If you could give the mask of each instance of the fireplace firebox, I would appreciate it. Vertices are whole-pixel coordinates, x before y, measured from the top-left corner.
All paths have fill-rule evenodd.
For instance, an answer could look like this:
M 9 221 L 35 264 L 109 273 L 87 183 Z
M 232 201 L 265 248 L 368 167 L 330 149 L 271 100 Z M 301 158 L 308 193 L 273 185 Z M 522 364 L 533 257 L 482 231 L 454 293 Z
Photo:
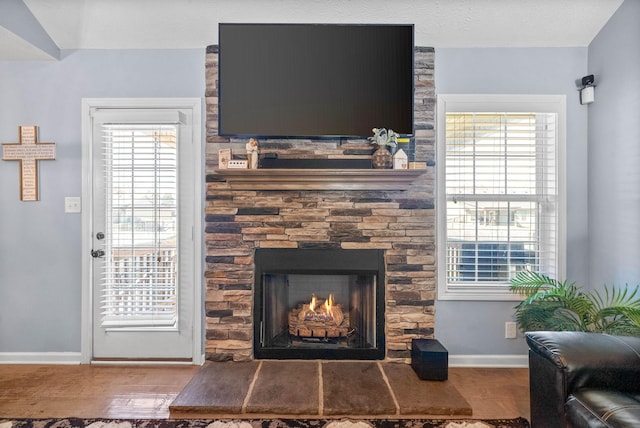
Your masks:
M 368 360 L 385 359 L 384 313 L 385 304 L 384 285 L 384 250 L 302 249 L 257 249 L 255 253 L 254 346 L 254 356 L 258 359 L 363 359 Z

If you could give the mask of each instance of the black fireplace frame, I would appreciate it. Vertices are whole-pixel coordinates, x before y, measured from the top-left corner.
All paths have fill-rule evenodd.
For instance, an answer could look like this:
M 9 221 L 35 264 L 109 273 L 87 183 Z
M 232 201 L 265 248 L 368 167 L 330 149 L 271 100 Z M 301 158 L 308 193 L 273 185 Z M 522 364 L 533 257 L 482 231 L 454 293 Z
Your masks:
M 253 320 L 254 324 L 254 359 L 278 359 L 381 360 L 385 358 L 385 273 L 384 250 L 370 249 L 270 249 L 255 249 L 254 260 L 255 267 Z M 262 285 L 262 274 L 275 272 L 285 274 L 338 274 L 377 275 L 376 296 L 376 347 L 368 348 L 324 349 L 320 348 L 308 349 L 291 347 L 261 347 L 261 329 L 263 310 L 264 291 Z M 328 271 L 325 266 L 332 266 Z

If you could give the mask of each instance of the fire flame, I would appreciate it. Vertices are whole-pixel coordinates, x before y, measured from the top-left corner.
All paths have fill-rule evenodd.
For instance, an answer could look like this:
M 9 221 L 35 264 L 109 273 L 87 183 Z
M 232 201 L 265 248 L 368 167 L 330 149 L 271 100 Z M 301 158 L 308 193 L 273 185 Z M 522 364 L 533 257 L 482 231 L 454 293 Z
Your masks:
M 309 310 L 315 313 L 315 308 L 317 304 L 317 298 L 315 294 L 312 294 L 312 298 L 310 303 L 309 306 Z
M 333 310 L 334 302 L 334 296 L 331 292 L 328 297 L 321 306 L 318 305 L 318 299 L 316 295 L 312 293 L 312 297 L 304 316 L 306 320 L 323 321 L 332 321 L 335 315 Z
M 325 302 L 325 310 L 327 314 L 333 318 L 333 314 L 334 316 L 332 309 L 334 302 L 334 298 L 333 293 L 330 293 L 329 296 Z

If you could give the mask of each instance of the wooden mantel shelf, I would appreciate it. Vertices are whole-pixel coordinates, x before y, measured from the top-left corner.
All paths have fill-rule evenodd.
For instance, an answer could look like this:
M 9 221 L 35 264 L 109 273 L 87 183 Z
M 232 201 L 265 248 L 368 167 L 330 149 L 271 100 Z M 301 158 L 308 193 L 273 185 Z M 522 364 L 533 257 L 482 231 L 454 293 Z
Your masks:
M 405 190 L 422 175 L 426 173 L 426 170 L 360 169 L 216 169 L 215 173 L 229 184 L 231 189 L 238 190 Z

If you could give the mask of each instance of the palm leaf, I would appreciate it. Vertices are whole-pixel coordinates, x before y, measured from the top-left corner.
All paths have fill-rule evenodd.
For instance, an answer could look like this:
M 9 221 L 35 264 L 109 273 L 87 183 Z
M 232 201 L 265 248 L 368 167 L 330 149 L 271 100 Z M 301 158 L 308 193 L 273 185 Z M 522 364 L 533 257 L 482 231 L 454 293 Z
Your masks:
M 552 327 L 554 331 L 589 331 L 588 321 L 580 314 L 565 308 L 559 308 L 548 321 L 548 326 Z
M 556 288 L 560 286 L 560 282 L 543 274 L 527 270 L 524 270 L 517 273 L 515 277 L 510 280 L 510 290 L 518 294 L 522 294 L 529 298 L 534 295 L 544 288 Z
M 521 304 L 516 307 L 515 317 L 519 328 L 523 331 L 549 330 L 548 324 L 550 319 L 553 317 L 555 312 L 562 307 L 562 303 L 557 301 L 538 301 L 534 304 L 524 305 Z
M 521 331 L 547 330 L 564 331 L 564 330 L 600 332 L 604 333 L 640 336 L 640 286 L 630 289 L 629 287 L 613 288 L 604 287 L 604 292 L 583 293 L 574 283 L 570 283 L 566 280 L 561 282 L 542 274 L 530 271 L 520 271 L 510 282 L 510 290 L 526 298 L 515 307 L 516 319 Z
M 630 321 L 633 325 L 639 328 L 640 328 L 640 310 L 635 308 L 630 308 L 626 310 L 625 311 L 625 315 Z
M 636 298 L 639 291 L 640 286 L 636 286 L 632 291 L 626 286 L 623 288 L 616 288 L 616 287 L 609 289 L 605 284 L 604 289 L 604 297 L 597 290 L 593 292 L 593 299 L 599 308 L 627 308 L 631 307 L 640 308 L 640 300 Z
M 604 296 L 597 291 L 593 291 L 592 298 L 594 302 L 593 315 L 595 325 L 593 330 L 614 334 L 628 334 L 637 335 L 640 331 L 640 300 L 636 298 L 640 289 L 637 285 L 634 289 L 629 289 L 627 285 L 623 288 L 609 288 L 604 286 Z

